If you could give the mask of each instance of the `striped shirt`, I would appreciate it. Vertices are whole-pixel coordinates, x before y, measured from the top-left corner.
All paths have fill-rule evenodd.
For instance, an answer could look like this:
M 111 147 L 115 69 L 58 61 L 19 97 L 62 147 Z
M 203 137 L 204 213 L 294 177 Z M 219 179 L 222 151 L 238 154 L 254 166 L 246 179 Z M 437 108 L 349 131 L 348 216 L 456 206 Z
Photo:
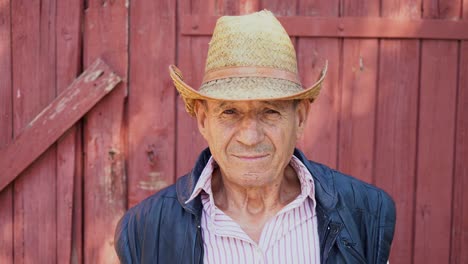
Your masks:
M 204 249 L 204 263 L 267 263 L 271 264 L 298 263 L 320 263 L 319 241 L 317 227 L 317 218 L 315 212 L 314 184 L 312 176 L 300 160 L 293 156 L 290 163 L 298 176 L 301 187 L 301 193 L 290 203 L 283 208 L 271 219 L 265 224 L 258 244 L 251 239 L 232 218 L 216 207 L 211 187 L 211 180 L 212 174 L 217 165 L 211 156 L 201 175 L 187 203 L 200 194 L 203 206 L 201 224 Z

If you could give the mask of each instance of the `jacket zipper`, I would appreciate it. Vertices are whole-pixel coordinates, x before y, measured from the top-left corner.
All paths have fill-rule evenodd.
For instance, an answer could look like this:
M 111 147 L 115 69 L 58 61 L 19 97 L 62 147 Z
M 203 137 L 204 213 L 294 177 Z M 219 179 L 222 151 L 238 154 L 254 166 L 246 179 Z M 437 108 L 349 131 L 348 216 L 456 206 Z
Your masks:
M 198 262 L 196 263 L 202 264 L 202 252 L 203 248 L 201 234 L 201 224 L 198 218 L 197 221 L 197 227 L 196 240 L 198 248 L 197 253 L 198 251 Z
M 362 255 L 358 252 L 354 246 L 356 244 L 352 243 L 346 239 L 343 239 L 341 242 L 343 243 L 338 243 L 339 246 L 343 245 L 346 248 L 342 248 L 342 250 L 346 250 L 346 251 L 351 253 L 360 263 L 366 264 L 367 262 Z
M 332 247 L 335 242 L 339 232 L 341 228 L 341 226 L 342 225 L 330 222 L 329 223 L 327 227 L 327 230 L 324 236 L 324 240 L 323 256 L 321 256 L 321 263 L 326 263 L 330 252 Z

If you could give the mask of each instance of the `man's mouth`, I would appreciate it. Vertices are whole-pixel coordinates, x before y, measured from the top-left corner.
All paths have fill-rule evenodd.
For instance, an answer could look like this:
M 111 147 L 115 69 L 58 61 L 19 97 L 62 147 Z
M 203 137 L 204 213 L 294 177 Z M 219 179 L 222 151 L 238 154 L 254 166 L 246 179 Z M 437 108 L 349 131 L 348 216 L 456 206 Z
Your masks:
M 239 159 L 245 160 L 248 161 L 254 161 L 262 159 L 268 156 L 268 154 L 241 154 L 237 155 L 232 155 Z

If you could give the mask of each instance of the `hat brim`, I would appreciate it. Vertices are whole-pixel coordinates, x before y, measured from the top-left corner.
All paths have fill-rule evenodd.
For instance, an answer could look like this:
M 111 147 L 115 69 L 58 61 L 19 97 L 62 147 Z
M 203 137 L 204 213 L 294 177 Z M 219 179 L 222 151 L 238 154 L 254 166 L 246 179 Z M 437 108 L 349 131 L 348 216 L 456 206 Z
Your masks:
M 186 110 L 190 115 L 194 116 L 194 106 L 196 100 L 213 100 L 236 101 L 245 101 L 258 100 L 262 101 L 281 100 L 293 100 L 297 99 L 300 100 L 307 99 L 312 102 L 316 99 L 321 89 L 323 81 L 326 75 L 328 62 L 326 62 L 317 81 L 313 85 L 298 92 L 285 92 L 282 94 L 277 92 L 272 96 L 268 96 L 265 92 L 255 93 L 256 92 L 249 93 L 249 97 L 228 96 L 229 93 L 220 92 L 215 95 L 202 94 L 183 81 L 183 76 L 180 70 L 174 65 L 170 65 L 169 68 L 170 75 L 176 88 L 184 101 Z M 252 94 L 256 94 L 261 96 L 252 96 Z M 249 78 L 248 76 L 243 78 Z

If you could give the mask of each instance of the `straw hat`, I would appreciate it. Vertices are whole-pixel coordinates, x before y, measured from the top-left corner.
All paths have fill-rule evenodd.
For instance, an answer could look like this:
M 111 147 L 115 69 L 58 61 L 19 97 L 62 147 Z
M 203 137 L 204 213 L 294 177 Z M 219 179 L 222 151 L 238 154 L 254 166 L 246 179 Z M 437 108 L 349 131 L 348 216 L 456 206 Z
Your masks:
M 174 65 L 169 66 L 170 75 L 176 88 L 184 100 L 186 109 L 189 114 L 194 115 L 194 104 L 196 100 L 223 100 L 234 101 L 257 100 L 279 100 L 308 99 L 312 102 L 318 95 L 327 70 L 326 63 L 317 82 L 310 87 L 304 89 L 301 84 L 297 69 L 297 61 L 295 51 L 291 41 L 287 33 L 280 23 L 271 12 L 265 10 L 256 13 L 240 16 L 224 16 L 218 19 L 210 44 L 204 74 L 203 83 L 198 91 L 194 89 L 184 82 L 181 71 Z

